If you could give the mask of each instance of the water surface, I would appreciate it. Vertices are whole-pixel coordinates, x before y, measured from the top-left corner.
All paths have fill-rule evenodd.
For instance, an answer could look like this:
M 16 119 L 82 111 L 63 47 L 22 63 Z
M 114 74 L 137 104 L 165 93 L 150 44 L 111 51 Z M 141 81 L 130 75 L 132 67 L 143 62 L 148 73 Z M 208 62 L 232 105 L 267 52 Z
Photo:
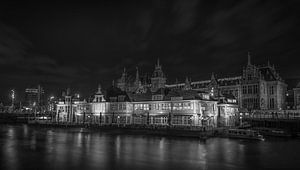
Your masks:
M 222 170 L 231 169 L 262 169 L 297 169 L 300 165 L 300 140 L 276 140 L 256 141 L 238 140 L 219 138 L 213 138 L 205 141 L 192 138 L 179 138 L 152 136 L 134 135 L 129 135 L 109 132 L 91 131 L 80 131 L 80 129 L 37 128 L 24 125 L 0 125 L 0 169 L 71 169 L 75 170 L 80 169 L 168 169 L 218 169 Z

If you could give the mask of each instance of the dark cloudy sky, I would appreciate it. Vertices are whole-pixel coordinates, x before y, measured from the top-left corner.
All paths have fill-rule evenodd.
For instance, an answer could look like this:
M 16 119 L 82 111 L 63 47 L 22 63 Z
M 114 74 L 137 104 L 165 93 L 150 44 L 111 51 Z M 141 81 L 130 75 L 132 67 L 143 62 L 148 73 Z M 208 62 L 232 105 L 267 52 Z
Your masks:
M 133 74 L 137 65 L 142 73 L 152 73 L 156 58 L 160 59 L 169 82 L 173 82 L 177 78 L 183 81 L 187 75 L 194 80 L 208 79 L 213 71 L 220 77 L 224 77 L 241 74 L 242 68 L 246 63 L 248 50 L 252 53 L 253 62 L 257 64 L 264 64 L 269 60 L 277 69 L 282 77 L 286 79 L 300 77 L 299 60 L 300 47 L 299 22 L 299 12 L 300 3 L 296 0 L 282 1 L 272 0 L 266 1 L 250 0 L 246 1 L 234 0 L 204 1 L 190 0 L 143 1 L 122 1 L 109 1 L 97 4 L 61 4 L 37 3 L 27 4 L 11 3 L 1 4 L 0 11 L 0 73 L 1 83 L 0 100 L 6 100 L 9 89 L 14 88 L 18 90 L 19 94 L 28 86 L 42 84 L 49 94 L 58 94 L 59 90 L 69 87 L 86 95 L 93 92 L 99 82 L 106 87 L 110 85 L 112 80 L 119 77 L 124 66 Z

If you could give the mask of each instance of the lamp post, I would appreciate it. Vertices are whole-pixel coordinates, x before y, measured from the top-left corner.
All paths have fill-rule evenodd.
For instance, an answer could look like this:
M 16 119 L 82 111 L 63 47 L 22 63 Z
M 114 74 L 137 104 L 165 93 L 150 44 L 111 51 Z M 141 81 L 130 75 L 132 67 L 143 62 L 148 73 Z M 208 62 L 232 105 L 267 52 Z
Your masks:
M 13 88 L 11 91 L 11 96 L 12 104 L 11 105 L 13 109 L 14 106 L 15 94 L 15 90 Z
M 34 119 L 36 122 L 36 102 L 33 103 L 34 111 Z
M 51 119 L 53 123 L 54 117 L 54 102 L 53 101 L 55 97 L 54 96 L 50 96 L 49 105 L 49 110 L 51 115 Z

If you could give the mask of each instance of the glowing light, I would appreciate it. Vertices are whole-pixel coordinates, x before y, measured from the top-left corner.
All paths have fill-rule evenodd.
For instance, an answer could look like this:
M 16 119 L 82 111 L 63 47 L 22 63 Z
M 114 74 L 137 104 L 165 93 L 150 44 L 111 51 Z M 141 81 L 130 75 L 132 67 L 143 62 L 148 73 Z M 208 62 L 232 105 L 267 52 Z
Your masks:
M 11 98 L 14 99 L 15 99 L 15 92 L 13 88 L 11 91 Z

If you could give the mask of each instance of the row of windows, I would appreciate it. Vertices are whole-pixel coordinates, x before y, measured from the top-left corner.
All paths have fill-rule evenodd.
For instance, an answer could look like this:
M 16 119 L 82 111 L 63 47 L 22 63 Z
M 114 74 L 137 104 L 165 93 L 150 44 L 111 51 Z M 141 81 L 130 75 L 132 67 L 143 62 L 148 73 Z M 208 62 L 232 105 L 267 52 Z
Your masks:
M 258 85 L 244 85 L 242 88 L 242 93 L 245 94 L 257 94 L 258 92 Z
M 84 111 L 88 111 L 89 109 L 89 107 L 83 106 L 73 106 L 72 108 L 74 111 L 79 110 Z M 60 110 L 60 112 L 69 112 L 71 110 L 71 106 L 60 106 L 58 110 Z
M 134 106 L 134 110 L 171 110 L 171 103 L 161 103 L 157 104 L 135 104 Z M 183 102 L 185 103 L 174 103 L 173 106 L 173 110 L 192 110 L 194 107 L 193 103 Z
M 176 116 L 174 117 L 173 118 L 172 123 L 175 124 L 191 124 L 191 117 L 187 116 Z
M 110 105 L 110 109 L 113 110 L 126 110 L 126 104 L 125 103 L 121 103 L 117 104 L 118 103 L 113 103 Z
M 243 99 L 243 107 L 246 108 L 258 109 L 259 107 L 259 98 L 245 98 L 247 99 Z
M 233 90 L 229 89 L 231 90 L 222 90 L 222 93 L 225 94 L 231 94 L 235 96 L 236 98 L 238 95 L 238 90 L 236 89 L 237 90 Z

